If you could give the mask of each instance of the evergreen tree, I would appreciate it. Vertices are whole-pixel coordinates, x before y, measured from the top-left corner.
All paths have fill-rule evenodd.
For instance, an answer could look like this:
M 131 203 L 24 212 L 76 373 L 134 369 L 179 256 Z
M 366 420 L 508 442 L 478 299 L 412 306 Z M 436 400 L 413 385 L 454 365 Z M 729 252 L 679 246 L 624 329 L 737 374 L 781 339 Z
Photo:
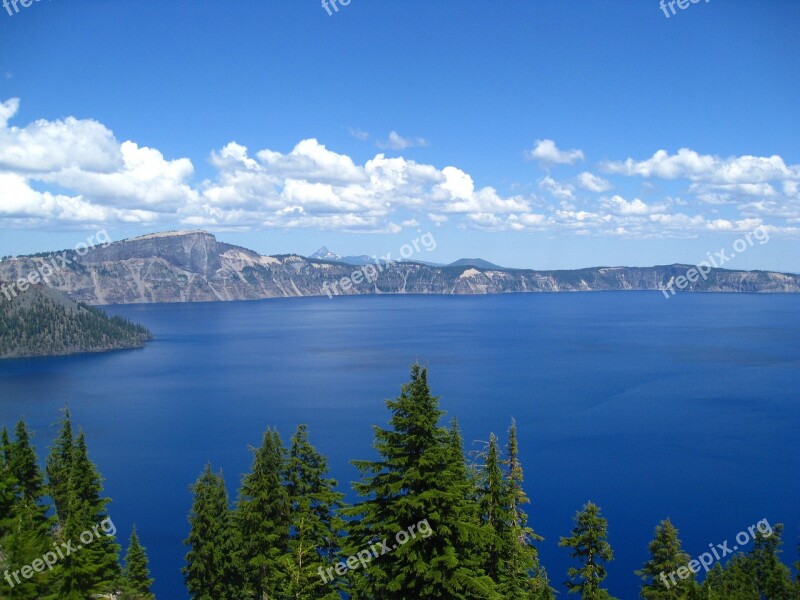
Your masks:
M 255 598 L 266 600 L 276 598 L 284 583 L 285 573 L 281 563 L 287 551 L 289 532 L 289 499 L 283 480 L 285 465 L 285 450 L 277 431 L 267 430 L 263 437 L 262 446 L 254 451 L 254 459 L 251 471 L 243 477 L 239 500 L 235 516 L 242 541 L 242 557 L 246 578 L 254 593 Z
M 186 565 L 183 570 L 188 591 L 192 600 L 242 600 L 246 598 L 244 581 L 238 561 L 237 550 L 238 537 L 235 530 L 226 487 L 222 475 L 213 474 L 208 464 L 203 472 L 191 489 L 194 496 L 192 509 L 189 517 L 190 529 L 189 537 L 184 542 L 190 549 L 186 556 Z
M 773 527 L 768 527 L 768 532 L 761 531 L 761 523 L 767 524 L 766 520 L 760 522 L 758 527 L 755 531 L 754 547 L 747 556 L 747 570 L 751 575 L 761 596 L 770 600 L 790 600 L 792 593 L 791 573 L 788 567 L 782 563 L 779 556 L 781 553 L 783 524 L 777 524 Z
M 68 516 L 69 494 L 69 481 L 72 470 L 72 463 L 74 451 L 74 440 L 70 413 L 68 408 L 65 408 L 60 423 L 60 433 L 46 461 L 46 470 L 48 486 L 48 492 L 54 503 L 57 515 L 61 524 L 65 523 Z
M 285 478 L 291 512 L 291 522 L 288 554 L 285 559 L 287 577 L 282 596 L 294 600 L 340 600 L 340 595 L 335 586 L 336 575 L 331 572 L 330 576 L 326 574 L 337 557 L 344 523 L 336 513 L 343 503 L 343 494 L 335 492 L 337 481 L 326 477 L 328 470 L 326 458 L 318 453 L 309 441 L 307 427 L 301 424 L 292 438 Z
M 647 600 L 687 600 L 693 598 L 697 591 L 694 573 L 687 568 L 691 559 L 689 555 L 683 551 L 677 530 L 668 518 L 656 526 L 654 539 L 649 544 L 650 559 L 646 562 L 641 570 L 635 573 L 646 581 L 641 590 L 641 597 Z M 689 573 L 689 577 L 682 579 L 677 575 L 678 568 L 684 568 Z
M 42 499 L 43 489 L 43 476 L 25 424 L 20 420 L 15 429 L 15 440 L 11 443 L 6 432 L 3 436 L 4 455 L 7 469 L 11 477 L 11 505 L 5 515 L 0 515 L 0 520 L 5 521 L 5 536 L 1 539 L 7 564 L 19 566 L 29 564 L 43 555 L 49 548 L 47 508 Z M 35 598 L 46 592 L 51 584 L 51 573 L 42 573 L 33 578 L 23 579 L 6 591 L 8 600 Z
M 579 561 L 581 567 L 571 567 L 568 571 L 569 580 L 564 582 L 570 593 L 580 593 L 582 600 L 599 600 L 609 598 L 608 592 L 600 587 L 607 575 L 605 564 L 613 560 L 613 553 L 610 545 L 607 540 L 607 520 L 601 516 L 601 509 L 590 501 L 575 516 L 575 526 L 572 531 L 572 536 L 568 538 L 562 537 L 558 545 L 572 549 L 571 556 Z
M 135 527 L 134 526 L 125 558 L 125 566 L 123 570 L 124 584 L 124 592 L 120 600 L 155 600 L 155 596 L 151 593 L 150 588 L 154 581 L 150 576 L 148 561 L 145 548 L 141 546 Z
M 534 600 L 553 600 L 555 591 L 550 587 L 546 571 L 539 563 L 538 554 L 534 542 L 544 540 L 528 524 L 528 516 L 522 507 L 531 501 L 523 489 L 524 474 L 519 455 L 519 447 L 516 423 L 513 419 L 509 431 L 506 465 L 508 470 L 508 476 L 510 497 L 512 551 L 508 567 L 508 583 L 502 587 L 514 597 L 527 598 Z
M 442 415 L 437 398 L 431 395 L 425 369 L 415 364 L 411 371 L 411 381 L 403 386 L 399 398 L 386 402 L 391 414 L 391 429 L 375 428 L 375 448 L 380 458 L 374 461 L 353 461 L 361 473 L 361 481 L 354 484 L 354 489 L 363 500 L 344 513 L 356 519 L 351 524 L 345 553 L 354 555 L 386 540 L 391 550 L 350 574 L 353 600 L 369 599 L 446 598 L 454 600 L 499 598 L 494 584 L 480 566 L 485 540 L 491 535 L 481 523 L 474 503 L 470 502 L 472 482 L 468 479 L 460 436 L 450 434 L 438 424 Z M 417 537 L 393 548 L 397 533 L 426 520 L 433 533 L 427 537 Z
M 113 536 L 105 531 L 112 523 L 106 509 L 109 499 L 102 497 L 102 480 L 96 467 L 89 459 L 85 436 L 81 431 L 74 443 L 67 486 L 67 515 L 65 520 L 58 514 L 60 527 L 55 535 L 56 543 L 73 543 L 78 551 L 69 553 L 58 565 L 56 572 L 59 580 L 58 600 L 82 600 L 93 595 L 116 593 L 120 586 L 119 548 Z
M 749 571 L 746 558 L 741 552 L 729 560 L 724 569 L 719 562 L 708 572 L 700 589 L 699 597 L 703 600 L 762 600 L 754 579 Z

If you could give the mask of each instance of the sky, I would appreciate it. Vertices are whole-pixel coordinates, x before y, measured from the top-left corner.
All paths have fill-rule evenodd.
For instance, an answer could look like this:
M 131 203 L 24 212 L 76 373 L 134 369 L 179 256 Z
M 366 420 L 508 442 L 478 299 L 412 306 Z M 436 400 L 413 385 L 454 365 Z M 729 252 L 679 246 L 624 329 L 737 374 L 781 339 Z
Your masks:
M 223 240 L 269 254 L 295 252 L 306 256 L 324 245 L 338 254 L 385 255 L 430 231 L 437 248 L 411 258 L 439 262 L 477 256 L 508 267 L 549 268 L 697 263 L 726 248 L 729 268 L 800 272 L 800 39 L 797 34 L 800 6 L 796 0 L 712 0 L 660 6 L 658 0 L 459 0 L 353 0 L 326 8 L 317 0 L 39 0 L 0 9 L 0 256 L 74 247 L 102 229 L 114 240 L 165 230 L 205 229 Z

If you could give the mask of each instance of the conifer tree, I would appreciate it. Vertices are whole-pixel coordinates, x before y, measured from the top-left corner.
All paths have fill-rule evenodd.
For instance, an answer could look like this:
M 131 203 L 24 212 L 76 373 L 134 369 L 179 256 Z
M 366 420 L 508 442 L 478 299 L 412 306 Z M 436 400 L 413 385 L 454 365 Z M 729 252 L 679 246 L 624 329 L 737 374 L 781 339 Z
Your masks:
M 528 524 L 528 516 L 522 507 L 531 501 L 523 489 L 524 475 L 520 457 L 516 422 L 512 419 L 508 434 L 507 455 L 506 463 L 508 475 L 510 498 L 512 550 L 508 565 L 507 583 L 502 586 L 508 593 L 517 597 L 539 600 L 553 600 L 554 592 L 549 583 L 546 571 L 540 564 L 537 550 L 533 543 L 544 540 Z
M 340 600 L 340 595 L 335 586 L 337 576 L 331 572 L 325 574 L 337 557 L 344 523 L 336 513 L 342 504 L 344 495 L 335 491 L 337 481 L 326 477 L 328 470 L 326 458 L 317 452 L 308 439 L 308 428 L 301 424 L 292 438 L 285 477 L 291 512 L 290 538 L 288 544 L 288 554 L 285 559 L 287 577 L 284 586 L 283 595 L 289 600 Z
M 192 509 L 189 517 L 190 529 L 189 537 L 184 542 L 190 549 L 186 556 L 186 565 L 183 570 L 188 591 L 192 600 L 243 600 L 247 598 L 245 585 L 238 559 L 237 545 L 239 539 L 235 530 L 226 487 L 222 474 L 213 474 L 208 464 L 192 488 L 194 497 Z
M 605 564 L 613 560 L 613 553 L 610 545 L 607 540 L 607 520 L 601 516 L 601 508 L 589 501 L 575 516 L 575 525 L 569 538 L 562 537 L 558 545 L 572 549 L 571 556 L 579 561 L 581 567 L 571 567 L 568 571 L 569 580 L 564 582 L 570 593 L 580 593 L 582 600 L 598 600 L 610 598 L 608 592 L 600 587 L 607 575 Z
M 256 598 L 265 600 L 277 597 L 280 590 L 284 584 L 285 571 L 281 562 L 287 550 L 289 531 L 289 501 L 283 478 L 285 466 L 285 450 L 277 431 L 267 430 L 263 437 L 262 446 L 254 451 L 254 458 L 251 471 L 243 477 L 235 518 L 242 541 L 242 558 L 246 578 L 253 590 Z
M 46 468 L 48 492 L 54 503 L 59 520 L 63 526 L 68 516 L 69 494 L 69 481 L 72 470 L 72 464 L 74 449 L 74 440 L 70 413 L 68 408 L 65 408 L 60 423 L 60 433 L 46 461 Z
M 55 536 L 57 543 L 73 543 L 79 551 L 70 553 L 59 563 L 56 571 L 60 584 L 58 596 L 59 600 L 83 600 L 91 595 L 111 594 L 117 592 L 120 585 L 119 548 L 110 530 L 105 531 L 112 523 L 106 509 L 109 499 L 102 497 L 102 480 L 96 467 L 89 458 L 85 435 L 82 431 L 75 440 L 72 453 L 70 474 L 68 478 L 67 513 L 66 519 L 58 515 L 60 526 Z
M 451 435 L 438 424 L 442 415 L 437 398 L 431 395 L 425 369 L 415 364 L 411 371 L 411 381 L 403 386 L 399 397 L 386 403 L 392 414 L 390 429 L 375 427 L 375 448 L 380 458 L 374 461 L 353 461 L 361 473 L 361 481 L 354 484 L 354 489 L 363 500 L 344 513 L 356 519 L 350 525 L 346 553 L 354 555 L 383 540 L 387 541 L 391 552 L 379 556 L 350 575 L 352 597 L 356 600 L 367 599 L 448 598 L 454 600 L 498 598 L 494 583 L 479 565 L 488 530 L 481 524 L 475 505 L 469 499 L 473 487 L 466 475 L 466 467 L 460 437 Z M 395 544 L 396 534 L 426 519 L 433 533 L 427 537 L 417 537 L 404 544 Z
M 20 420 L 15 429 L 15 438 L 13 442 L 8 439 L 7 433 L 3 436 L 4 454 L 8 471 L 12 480 L 11 497 L 12 504 L 5 515 L 6 534 L 2 542 L 7 564 L 20 566 L 29 564 L 49 549 L 47 508 L 42 499 L 43 489 L 43 476 L 25 424 Z M 46 592 L 51 584 L 51 575 L 42 573 L 33 578 L 24 578 L 6 591 L 8 600 L 35 598 Z
M 140 543 L 136 530 L 134 526 L 125 558 L 125 566 L 123 570 L 124 590 L 121 600 L 154 600 L 155 596 L 151 593 L 150 589 L 154 581 L 150 575 L 146 550 Z
M 744 554 L 739 553 L 729 560 L 723 569 L 721 563 L 716 563 L 707 574 L 700 589 L 699 598 L 703 600 L 762 600 L 754 579 L 749 571 L 746 558 Z
M 772 600 L 789 600 L 792 593 L 791 575 L 788 567 L 782 563 L 780 559 L 782 540 L 783 524 L 778 523 L 765 532 L 761 530 L 761 523 L 767 523 L 763 520 L 755 531 L 754 547 L 747 555 L 746 567 L 754 581 L 759 592 L 763 597 Z
M 645 582 L 641 589 L 641 597 L 647 600 L 688 600 L 694 597 L 697 591 L 694 573 L 688 569 L 688 564 L 691 560 L 689 555 L 683 551 L 677 530 L 668 518 L 656 526 L 654 538 L 649 544 L 650 559 L 646 562 L 641 570 L 636 572 Z M 685 568 L 689 573 L 689 577 L 683 579 L 678 576 L 677 572 L 679 568 Z

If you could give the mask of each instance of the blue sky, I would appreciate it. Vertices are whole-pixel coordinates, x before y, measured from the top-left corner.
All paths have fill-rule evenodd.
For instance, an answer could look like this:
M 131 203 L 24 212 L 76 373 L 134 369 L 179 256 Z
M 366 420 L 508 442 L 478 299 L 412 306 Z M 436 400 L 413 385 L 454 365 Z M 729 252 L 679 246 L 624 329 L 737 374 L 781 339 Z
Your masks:
M 38 0 L 14 13 L 0 10 L 0 255 L 72 247 L 103 227 L 113 240 L 166 229 L 208 229 L 222 239 L 268 253 L 311 253 L 323 244 L 341 254 L 386 254 L 430 230 L 438 248 L 420 259 L 444 261 L 475 255 L 507 266 L 545 268 L 697 262 L 759 228 L 770 240 L 750 246 L 724 266 L 798 272 L 800 225 L 800 46 L 796 33 L 800 4 L 792 0 L 713 0 L 695 3 L 667 18 L 656 0 L 552 0 L 493 2 L 435 0 L 353 0 L 330 17 L 317 0 L 204 1 Z

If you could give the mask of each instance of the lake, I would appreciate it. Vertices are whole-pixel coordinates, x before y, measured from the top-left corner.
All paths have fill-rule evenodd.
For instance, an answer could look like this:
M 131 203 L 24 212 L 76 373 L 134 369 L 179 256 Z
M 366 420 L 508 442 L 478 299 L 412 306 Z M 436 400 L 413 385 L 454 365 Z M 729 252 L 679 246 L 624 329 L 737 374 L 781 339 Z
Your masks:
M 308 423 L 313 444 L 326 455 L 343 492 L 357 475 L 348 460 L 371 457 L 372 424 L 385 424 L 389 416 L 383 401 L 398 394 L 414 361 L 428 365 L 430 385 L 449 415 L 459 419 L 468 449 L 475 449 L 493 431 L 503 438 L 513 416 L 519 426 L 531 526 L 546 538 L 539 551 L 553 583 L 560 589 L 570 560 L 557 539 L 571 531 L 573 514 L 589 499 L 600 505 L 609 521 L 610 541 L 616 554 L 607 582 L 611 593 L 625 600 L 638 597 L 639 579 L 632 573 L 648 558 L 647 545 L 659 520 L 669 516 L 680 530 L 685 550 L 694 557 L 763 519 L 786 523 L 785 563 L 796 561 L 800 513 L 800 295 L 682 294 L 667 300 L 657 291 L 485 296 L 394 296 L 280 299 L 252 302 L 122 306 L 107 309 L 147 325 L 157 338 L 143 350 L 0 362 L 0 425 L 11 426 L 22 415 L 36 432 L 37 449 L 42 457 L 55 436 L 59 409 L 68 402 L 75 422 L 87 432 L 90 452 L 105 478 L 111 513 L 124 547 L 134 522 L 148 551 L 159 600 L 187 599 L 181 574 L 191 501 L 189 489 L 207 462 L 224 470 L 232 497 L 251 459 L 247 446 L 259 445 L 266 426 L 278 426 L 286 443 L 298 423 Z

